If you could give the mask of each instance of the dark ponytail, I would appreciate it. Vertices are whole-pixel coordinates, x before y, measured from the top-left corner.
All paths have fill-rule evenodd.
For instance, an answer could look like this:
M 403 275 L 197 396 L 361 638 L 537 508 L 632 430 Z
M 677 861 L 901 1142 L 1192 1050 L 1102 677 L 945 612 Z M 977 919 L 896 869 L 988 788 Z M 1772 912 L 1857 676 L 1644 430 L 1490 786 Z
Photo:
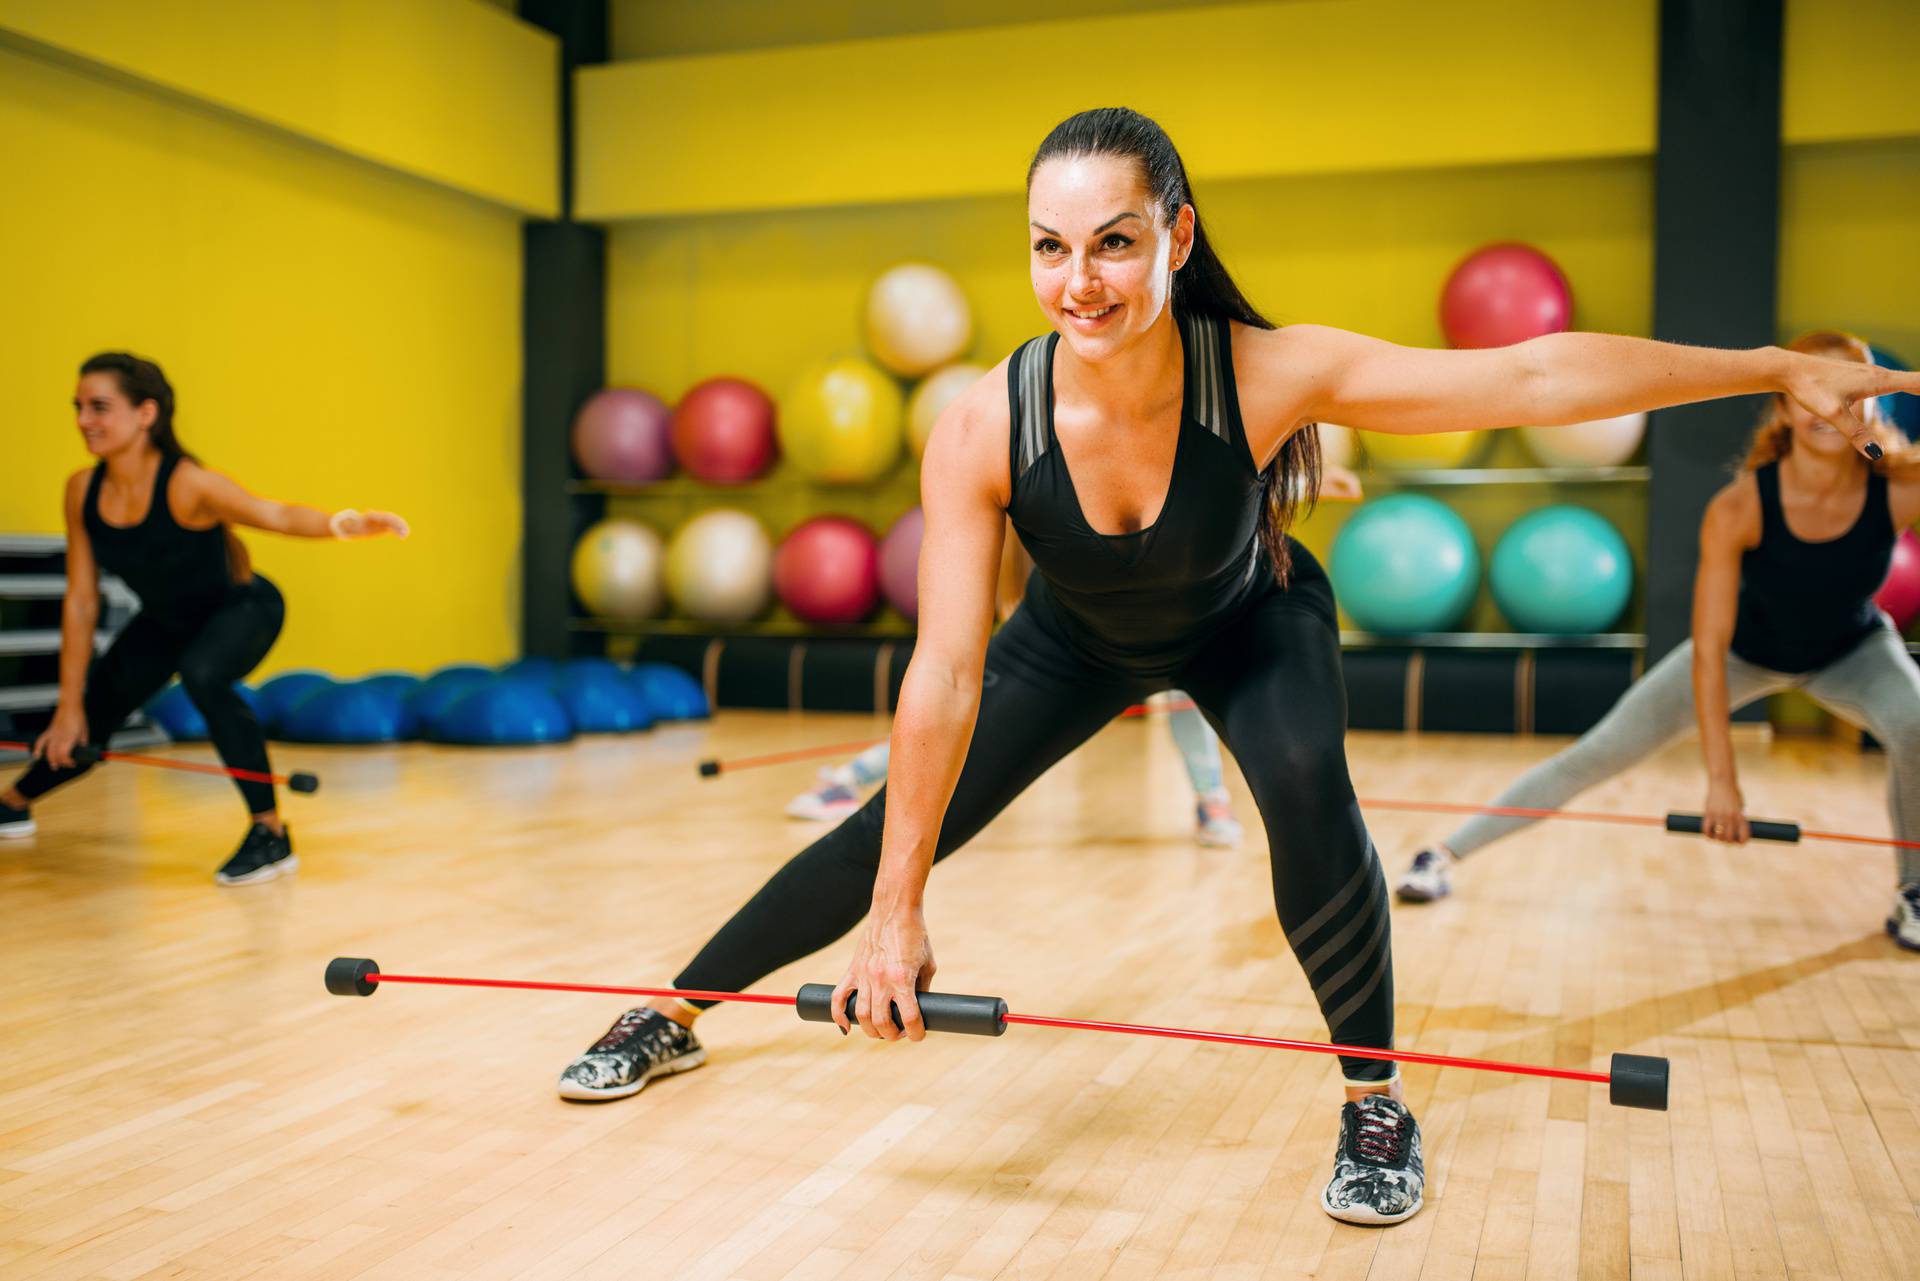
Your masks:
M 149 432 L 149 440 L 162 454 L 193 458 L 179 443 L 174 430 L 175 395 L 172 387 L 158 364 L 126 352 L 104 352 L 89 358 L 80 367 L 80 376 L 98 373 L 112 373 L 123 393 L 135 407 L 151 399 L 157 406 L 156 418 Z
M 1154 120 L 1127 108 L 1101 108 L 1078 113 L 1056 126 L 1043 141 L 1030 163 L 1027 186 L 1042 163 L 1052 158 L 1103 155 L 1120 157 L 1135 162 L 1166 225 L 1173 225 L 1182 206 L 1195 204 L 1182 162 L 1167 133 Z M 1285 584 L 1291 568 L 1286 535 L 1303 507 L 1310 509 L 1319 497 L 1322 465 L 1317 424 L 1309 424 L 1290 436 L 1260 475 L 1262 498 L 1259 537 L 1278 579 Z M 1190 256 L 1173 278 L 1172 305 L 1176 315 L 1217 317 L 1262 330 L 1276 327 L 1257 312 L 1237 286 L 1210 243 L 1196 205 Z

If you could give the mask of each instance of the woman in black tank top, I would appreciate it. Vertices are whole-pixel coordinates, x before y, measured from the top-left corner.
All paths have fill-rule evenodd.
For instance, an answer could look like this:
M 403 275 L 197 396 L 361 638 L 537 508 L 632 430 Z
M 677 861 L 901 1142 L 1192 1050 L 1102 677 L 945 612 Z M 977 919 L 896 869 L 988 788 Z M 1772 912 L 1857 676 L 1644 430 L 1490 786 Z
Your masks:
M 1771 397 L 1739 475 L 1710 501 L 1701 528 L 1691 637 L 1657 662 L 1585 736 L 1517 779 L 1490 804 L 1497 809 L 1557 809 L 1697 727 L 1709 779 L 1703 829 L 1710 839 L 1743 844 L 1750 836 L 1729 736 L 1731 712 L 1771 693 L 1798 687 L 1838 714 L 1868 726 L 1889 751 L 1891 823 L 1899 840 L 1920 841 L 1920 670 L 1873 599 L 1887 575 L 1898 531 L 1920 518 L 1920 469 L 1900 436 L 1877 417 L 1870 425 L 1884 457 L 1868 462 L 1827 421 L 1784 395 Z M 1475 816 L 1441 842 L 1418 851 L 1396 889 L 1402 900 L 1424 903 L 1451 893 L 1454 863 L 1531 822 L 1505 817 Z M 1897 850 L 1895 891 L 1885 925 L 1899 945 L 1920 951 L 1920 850 Z M 1794 352 L 1870 365 L 1868 345 L 1851 335 L 1829 330 L 1805 334 L 1788 346 Z
M 1067 119 L 1042 144 L 1029 170 L 1029 266 L 1036 299 L 1052 328 L 955 401 L 934 429 L 924 460 L 919 634 L 893 724 L 891 781 L 867 806 L 783 867 L 677 977 L 681 987 L 733 991 L 859 927 L 851 961 L 831 1003 L 838 1018 L 849 993 L 866 1035 L 919 1041 L 924 1033 L 915 996 L 935 975 L 923 904 L 929 872 L 1051 765 L 1147 692 L 1184 688 L 1232 748 L 1265 823 L 1277 914 L 1336 1042 L 1383 1049 L 1393 1045 L 1393 1000 L 1386 884 L 1355 801 L 1344 754 L 1345 709 L 1333 591 L 1317 563 L 1286 536 L 1297 498 L 1313 499 L 1319 474 L 1317 420 L 1404 434 L 1575 422 L 1719 395 L 1781 389 L 1837 419 L 1853 418 L 1852 402 L 1920 379 L 1786 352 L 1698 350 L 1606 335 L 1562 334 L 1495 351 L 1420 351 L 1308 324 L 1274 330 L 1243 297 L 1206 239 L 1180 159 L 1163 130 L 1138 112 L 1104 108 Z M 1343 1056 L 1348 1098 L 1326 1211 L 1349 1222 L 1393 1223 L 1418 1211 L 1424 1186 L 1418 1134 L 1390 1062 Z M 628 1015 L 561 1074 L 564 1098 L 613 1099 L 703 1060 L 690 1028 L 697 1010 L 665 1001 Z M 994 586 L 1005 515 L 1038 565 L 1024 607 L 992 633 Z
M 271 772 L 264 737 L 250 707 L 233 687 L 259 663 L 279 634 L 285 607 L 273 583 L 253 571 L 246 549 L 230 531 L 235 524 L 309 538 L 359 538 L 408 533 L 404 522 L 387 512 L 323 511 L 259 498 L 185 454 L 173 432 L 174 390 L 156 363 L 123 353 L 103 353 L 83 363 L 73 405 L 83 442 L 99 463 L 70 477 L 66 487 L 67 554 L 58 706 L 51 724 L 34 745 L 35 760 L 16 784 L 0 793 L 0 837 L 32 834 L 31 801 L 87 771 L 72 755 L 79 743 L 101 744 L 177 672 L 188 695 L 206 719 L 214 748 L 230 768 L 261 774 Z M 297 865 L 270 783 L 236 780 L 252 821 L 240 846 L 215 875 L 221 884 L 250 883 L 290 872 Z M 121 578 L 140 599 L 141 608 L 104 655 L 93 657 L 101 568 Z

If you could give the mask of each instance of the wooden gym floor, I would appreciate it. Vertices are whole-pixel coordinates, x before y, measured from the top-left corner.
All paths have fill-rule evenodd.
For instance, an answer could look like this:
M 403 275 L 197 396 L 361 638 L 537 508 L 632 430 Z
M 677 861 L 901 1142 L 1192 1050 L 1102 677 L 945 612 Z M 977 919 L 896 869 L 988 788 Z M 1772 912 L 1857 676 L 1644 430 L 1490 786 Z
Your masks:
M 779 812 L 813 770 L 802 764 L 698 781 L 700 756 L 766 752 L 880 732 L 868 718 L 730 713 L 715 723 L 539 751 L 280 749 L 276 763 L 322 773 L 319 796 L 287 798 L 303 869 L 266 886 L 220 890 L 209 876 L 242 833 L 225 783 L 118 764 L 40 806 L 41 836 L 0 845 L 0 1277 L 11 1278 L 780 1278 L 1411 1277 L 1896 1278 L 1920 1276 L 1919 959 L 1896 951 L 1880 930 L 1892 873 L 1884 851 L 1813 845 L 1727 851 L 1653 831 L 1547 823 L 1476 858 L 1443 904 L 1394 910 L 1401 1043 L 1424 1051 L 1603 1068 L 1614 1049 L 1670 1055 L 1674 1097 L 1667 1115 L 1610 1109 L 1602 1088 L 1423 1067 L 1408 1071 L 1408 1098 L 1423 1123 L 1430 1180 L 1425 1212 L 1386 1231 L 1335 1225 L 1317 1207 L 1336 1132 L 1336 1064 L 1320 1056 L 1029 1028 L 904 1046 L 845 1039 L 775 1008 L 723 1007 L 701 1024 L 711 1065 L 602 1107 L 562 1104 L 553 1079 L 624 1006 L 617 997 L 399 988 L 354 1001 L 324 995 L 321 968 L 334 954 L 371 955 L 390 971 L 659 984 L 810 832 Z M 934 876 L 930 917 L 944 988 L 1004 995 L 1014 1010 L 1320 1038 L 1326 1033 L 1273 918 L 1263 849 L 1203 850 L 1190 844 L 1187 788 L 1163 726 L 1113 725 Z M 1834 744 L 1742 741 L 1739 754 L 1755 814 L 1884 834 L 1883 761 Z M 1557 740 L 1355 734 L 1349 751 L 1361 795 L 1483 800 Z M 1584 807 L 1642 812 L 1698 806 L 1698 758 L 1686 744 L 1584 799 Z M 1378 811 L 1370 818 L 1390 874 L 1446 821 Z M 838 946 L 759 985 L 777 991 L 837 978 L 847 958 Z

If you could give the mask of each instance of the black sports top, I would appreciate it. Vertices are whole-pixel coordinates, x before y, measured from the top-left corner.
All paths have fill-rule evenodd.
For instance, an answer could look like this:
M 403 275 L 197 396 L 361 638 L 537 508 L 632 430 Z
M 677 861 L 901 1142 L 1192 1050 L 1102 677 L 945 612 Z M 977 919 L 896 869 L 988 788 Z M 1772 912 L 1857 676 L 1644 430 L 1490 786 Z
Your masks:
M 1092 659 L 1139 675 L 1170 675 L 1201 649 L 1217 629 L 1250 603 L 1280 589 L 1257 538 L 1263 491 L 1239 411 L 1227 320 L 1211 317 L 1179 316 L 1184 362 L 1183 400 L 1173 466 L 1162 510 L 1153 524 L 1119 535 L 1100 534 L 1087 522 L 1054 429 L 1052 369 L 1058 333 L 1028 341 L 1008 361 L 1012 493 L 1007 513 L 1038 571 L 1029 578 L 1025 602 L 1050 628 Z M 1323 570 L 1304 548 L 1291 543 L 1292 571 L 1287 593 L 1335 624 L 1332 592 Z
M 1744 554 L 1736 625 L 1730 649 L 1743 660 L 1780 672 L 1803 673 L 1825 667 L 1845 655 L 1881 624 L 1874 597 L 1888 574 L 1897 533 L 1892 522 L 1885 476 L 1870 472 L 1864 506 L 1851 528 L 1834 539 L 1818 542 L 1800 541 L 1788 528 L 1780 501 L 1778 461 L 1757 467 L 1755 477 L 1761 508 L 1761 542 Z
M 168 500 L 169 481 L 181 458 L 178 454 L 164 454 L 157 469 L 147 514 L 136 526 L 118 526 L 107 523 L 99 512 L 99 492 L 107 470 L 104 461 L 96 467 L 89 482 L 83 506 L 83 519 L 98 565 L 122 579 L 140 599 L 144 616 L 181 625 L 197 625 L 217 608 L 232 584 L 226 533 L 222 525 L 203 530 L 184 529 L 172 516 Z

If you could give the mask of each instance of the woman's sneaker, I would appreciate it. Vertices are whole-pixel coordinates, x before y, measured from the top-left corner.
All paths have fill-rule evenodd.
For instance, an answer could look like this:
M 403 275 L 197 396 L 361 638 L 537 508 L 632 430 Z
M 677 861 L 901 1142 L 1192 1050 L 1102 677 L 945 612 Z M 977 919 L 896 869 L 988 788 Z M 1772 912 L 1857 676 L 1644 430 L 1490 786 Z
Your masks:
M 1381 1225 L 1401 1222 L 1419 1211 L 1423 1204 L 1424 1174 L 1419 1127 L 1407 1107 L 1385 1095 L 1373 1094 L 1358 1102 L 1347 1102 L 1342 1109 L 1342 1129 L 1333 1177 L 1322 1194 L 1323 1209 L 1333 1218 L 1355 1225 Z
M 38 828 L 27 807 L 16 808 L 0 802 L 0 839 L 13 838 L 23 838 L 33 835 Z
M 579 1101 L 604 1101 L 636 1095 L 653 1078 L 687 1071 L 705 1064 L 707 1054 L 691 1030 L 651 1008 L 636 1008 L 624 1013 L 601 1039 L 562 1072 L 557 1089 L 562 1098 Z
M 1908 883 L 1896 892 L 1885 926 L 1887 932 L 1901 948 L 1920 952 L 1920 883 Z
M 216 874 L 216 881 L 224 886 L 262 882 L 296 870 L 299 863 L 292 850 L 290 831 L 274 832 L 263 824 L 255 823 L 250 829 L 240 846 Z
M 1196 823 L 1194 839 L 1201 846 L 1219 848 L 1239 848 L 1244 838 L 1243 827 L 1234 816 L 1225 792 L 1201 798 L 1196 804 Z
M 1397 884 L 1395 891 L 1400 901 L 1416 903 L 1430 902 L 1446 896 L 1451 893 L 1450 868 L 1456 860 L 1452 854 L 1441 848 L 1429 847 L 1419 851 L 1415 856 L 1409 869 Z
M 859 809 L 862 803 L 843 767 L 831 767 L 820 770 L 816 787 L 795 797 L 787 806 L 785 812 L 791 817 L 810 821 L 839 822 L 850 816 Z

